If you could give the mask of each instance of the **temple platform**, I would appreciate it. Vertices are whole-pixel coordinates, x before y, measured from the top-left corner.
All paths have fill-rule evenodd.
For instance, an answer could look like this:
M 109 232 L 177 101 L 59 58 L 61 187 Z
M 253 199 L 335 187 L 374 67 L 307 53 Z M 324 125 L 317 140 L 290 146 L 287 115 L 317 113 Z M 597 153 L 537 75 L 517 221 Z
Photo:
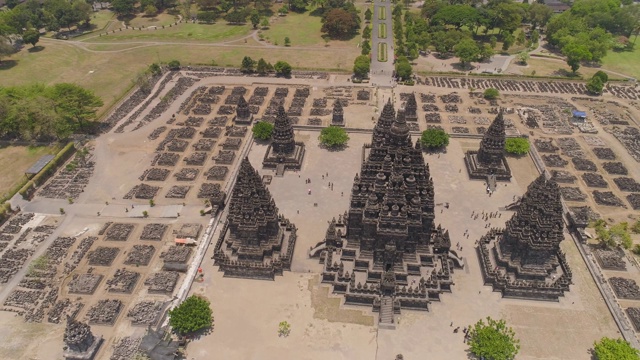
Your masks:
M 302 166 L 303 158 L 304 160 L 305 149 L 304 144 L 296 142 L 295 144 L 294 151 L 288 154 L 278 154 L 274 151 L 274 147 L 270 144 L 269 146 L 263 160 L 263 167 L 269 169 L 277 169 L 280 164 L 280 168 L 284 164 L 284 170 L 300 170 Z
M 496 181 L 510 181 L 511 177 L 511 170 L 505 157 L 502 155 L 500 164 L 496 166 L 487 166 L 481 163 L 477 157 L 478 153 L 477 151 L 467 151 L 464 159 L 468 174 L 471 179 L 486 180 L 490 175 L 495 175 Z

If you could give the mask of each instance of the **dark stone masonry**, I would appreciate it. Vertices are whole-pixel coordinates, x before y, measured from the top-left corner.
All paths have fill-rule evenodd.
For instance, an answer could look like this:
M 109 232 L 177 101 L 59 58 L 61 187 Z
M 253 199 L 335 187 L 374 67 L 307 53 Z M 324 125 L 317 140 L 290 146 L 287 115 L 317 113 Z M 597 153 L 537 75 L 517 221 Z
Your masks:
M 226 276 L 235 277 L 273 280 L 276 275 L 282 275 L 283 270 L 290 270 L 292 257 L 296 239 L 296 227 L 280 214 L 269 191 L 264 185 L 260 176 L 250 163 L 248 158 L 243 158 L 237 180 L 232 192 L 227 220 L 215 247 L 214 254 L 215 263 Z
M 485 284 L 492 285 L 495 291 L 500 291 L 504 297 L 520 298 L 538 300 L 557 301 L 571 285 L 572 274 L 564 254 L 560 249 L 559 244 L 564 239 L 561 197 L 559 186 L 554 181 L 546 179 L 545 174 L 541 175 L 531 183 L 522 198 L 520 206 L 511 219 L 507 221 L 505 229 L 492 229 L 480 239 L 480 244 L 477 249 Z
M 511 177 L 511 172 L 504 154 L 504 148 L 506 139 L 505 128 L 505 124 L 502 111 L 500 111 L 485 133 L 482 140 L 478 151 L 468 151 L 465 155 L 465 162 L 470 178 L 475 179 L 487 179 L 494 176 L 497 181 L 509 181 Z
M 438 301 L 442 292 L 451 292 L 453 268 L 462 266 L 462 260 L 450 249 L 451 243 L 449 232 L 436 225 L 434 219 L 434 189 L 428 166 L 424 161 L 419 142 L 413 146 L 404 116 L 396 117 L 393 104 L 386 103 L 372 135 L 372 143 L 364 146 L 361 172 L 354 178 L 349 211 L 330 222 L 325 239 L 310 250 L 310 256 L 317 257 L 324 266 L 321 282 L 331 284 L 334 293 L 344 295 L 346 304 L 372 306 L 374 310 L 380 312 L 380 321 L 383 326 L 394 327 L 394 314 L 399 313 L 401 308 L 427 310 L 431 301 Z

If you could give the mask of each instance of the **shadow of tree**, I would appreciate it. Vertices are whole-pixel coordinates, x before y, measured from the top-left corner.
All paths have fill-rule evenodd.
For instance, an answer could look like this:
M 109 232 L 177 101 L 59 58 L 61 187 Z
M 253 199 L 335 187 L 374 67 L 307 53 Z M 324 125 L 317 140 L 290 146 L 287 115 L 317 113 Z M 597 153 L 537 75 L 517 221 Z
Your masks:
M 40 45 L 35 45 L 37 46 L 32 47 L 27 50 L 28 52 L 33 53 L 39 52 L 45 49 L 45 47 Z
M 0 60 L 0 70 L 8 70 L 14 67 L 18 64 L 18 61 L 16 60 Z

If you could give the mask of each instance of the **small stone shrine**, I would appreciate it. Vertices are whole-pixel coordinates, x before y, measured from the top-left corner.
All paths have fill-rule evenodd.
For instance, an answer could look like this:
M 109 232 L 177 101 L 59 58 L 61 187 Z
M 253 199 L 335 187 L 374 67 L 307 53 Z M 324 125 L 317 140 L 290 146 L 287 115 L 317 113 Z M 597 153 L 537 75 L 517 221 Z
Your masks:
M 258 279 L 266 279 L 273 280 L 276 275 L 282 275 L 284 270 L 290 270 L 296 238 L 296 227 L 280 214 L 269 191 L 264 185 L 260 176 L 250 163 L 248 158 L 243 158 L 237 180 L 232 192 L 227 220 L 215 247 L 213 259 L 225 276 Z
M 349 211 L 330 222 L 324 241 L 311 248 L 310 256 L 319 258 L 324 267 L 321 282 L 333 285 L 333 293 L 345 295 L 346 304 L 373 306 L 373 311 L 378 311 L 380 325 L 389 328 L 395 327 L 394 314 L 399 313 L 401 308 L 428 310 L 428 304 L 432 301 L 438 301 L 442 292 L 450 292 L 453 284 L 453 267 L 462 267 L 463 261 L 450 249 L 451 243 L 449 232 L 434 223 L 434 189 L 428 166 L 424 161 L 419 141 L 413 146 L 406 121 L 403 116 L 396 117 L 393 106 L 389 101 L 384 107 L 373 133 L 372 143 L 364 146 L 361 172 L 354 177 Z
M 511 171 L 504 155 L 504 150 L 506 138 L 505 131 L 505 125 L 503 117 L 503 110 L 500 111 L 485 133 L 482 140 L 478 151 L 467 151 L 465 155 L 465 162 L 470 178 L 475 179 L 485 179 L 495 176 L 495 180 L 502 181 L 509 181 L 511 177 Z
M 103 341 L 102 336 L 96 338 L 92 333 L 89 325 L 75 320 L 70 317 L 67 317 L 67 324 L 65 330 L 63 339 L 65 346 L 63 355 L 66 360 L 88 360 L 93 359 L 97 352 Z
M 334 126 L 339 126 L 343 127 L 345 126 L 344 117 L 344 110 L 340 100 L 336 99 L 333 106 L 332 117 L 331 125 Z
M 415 93 L 410 93 L 407 99 L 404 107 L 405 113 L 405 117 L 406 121 L 418 122 L 417 109 L 417 104 L 416 100 Z
M 286 113 L 284 108 L 281 104 L 278 108 L 273 131 L 272 141 L 268 148 L 263 161 L 263 168 L 276 169 L 276 176 L 282 176 L 285 170 L 289 169 L 300 170 L 305 152 L 305 145 L 301 142 L 295 142 L 293 128 L 291 122 Z
M 236 109 L 236 115 L 233 120 L 235 124 L 242 125 L 250 125 L 253 120 L 253 116 L 250 111 L 249 105 L 246 101 L 244 96 L 240 95 Z
M 564 237 L 561 198 L 558 184 L 551 180 L 547 180 L 544 173 L 530 184 L 520 203 L 518 210 L 506 224 L 506 229 L 492 229 L 480 239 L 480 244 L 477 248 L 485 285 L 492 285 L 495 291 L 500 291 L 504 297 L 556 301 L 568 290 L 572 280 L 572 274 L 564 254 L 558 246 Z

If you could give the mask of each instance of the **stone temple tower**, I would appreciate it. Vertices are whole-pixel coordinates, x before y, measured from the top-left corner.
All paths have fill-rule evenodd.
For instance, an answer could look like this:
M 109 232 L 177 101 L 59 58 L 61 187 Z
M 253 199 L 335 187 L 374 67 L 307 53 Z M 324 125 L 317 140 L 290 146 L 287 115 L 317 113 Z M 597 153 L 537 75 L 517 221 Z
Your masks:
M 295 142 L 293 126 L 285 111 L 284 107 L 281 105 L 278 109 L 272 136 L 272 141 L 268 148 L 263 161 L 263 167 L 276 170 L 276 176 L 282 176 L 285 170 L 290 169 L 298 170 L 301 168 L 305 150 L 304 144 L 300 142 Z
M 467 151 L 465 158 L 465 163 L 470 177 L 474 179 L 486 179 L 491 176 L 495 176 L 496 180 L 508 181 L 511 177 L 511 172 L 504 154 L 505 152 L 504 148 L 506 139 L 504 118 L 502 109 L 500 111 L 484 135 L 478 151 Z

